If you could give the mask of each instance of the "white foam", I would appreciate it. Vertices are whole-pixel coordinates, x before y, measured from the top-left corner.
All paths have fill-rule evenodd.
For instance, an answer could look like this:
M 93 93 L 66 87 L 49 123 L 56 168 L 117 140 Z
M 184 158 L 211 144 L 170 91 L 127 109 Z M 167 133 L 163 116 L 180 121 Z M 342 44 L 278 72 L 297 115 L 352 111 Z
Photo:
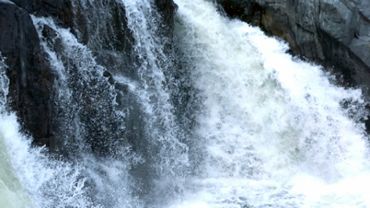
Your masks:
M 189 180 L 195 183 L 188 189 L 197 194 L 188 196 L 183 202 L 191 207 L 239 207 L 247 204 L 257 207 L 271 206 L 276 207 L 352 207 L 369 203 L 365 196 L 369 193 L 364 189 L 341 191 L 334 191 L 339 187 L 343 189 L 352 181 L 355 185 L 360 177 L 365 184 L 370 182 L 367 144 L 363 125 L 348 116 L 348 110 L 343 109 L 341 103 L 347 100 L 357 104 L 349 104 L 350 108 L 355 109 L 361 116 L 364 102 L 360 90 L 337 87 L 330 83 L 328 75 L 324 73 L 320 67 L 295 59 L 286 53 L 287 47 L 285 43 L 265 35 L 258 29 L 240 21 L 227 19 L 219 14 L 211 2 L 200 0 L 187 1 L 175 0 L 178 7 L 178 19 L 177 26 L 180 49 L 190 64 L 191 81 L 199 93 L 202 108 L 198 113 L 197 120 L 199 124 L 196 131 L 203 145 L 203 160 L 199 168 L 200 174 Z M 337 203 L 338 197 L 347 199 Z M 312 179 L 307 182 L 299 177 Z M 239 202 L 238 198 L 244 198 L 245 202 Z M 214 178 L 213 182 L 209 182 L 209 178 Z M 240 183 L 230 183 L 236 180 Z

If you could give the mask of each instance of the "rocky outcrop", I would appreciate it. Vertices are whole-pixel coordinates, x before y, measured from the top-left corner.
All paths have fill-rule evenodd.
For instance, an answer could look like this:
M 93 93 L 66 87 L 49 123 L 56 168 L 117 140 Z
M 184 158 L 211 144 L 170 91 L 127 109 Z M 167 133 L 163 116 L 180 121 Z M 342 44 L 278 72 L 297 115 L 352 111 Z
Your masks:
M 355 85 L 363 88 L 368 95 L 370 95 L 370 13 L 370 2 L 366 0 L 300 0 L 296 1 L 288 0 L 217 0 L 224 9 L 226 13 L 232 17 L 236 17 L 253 24 L 259 26 L 268 33 L 282 38 L 289 43 L 292 53 L 314 61 L 334 70 L 343 77 L 343 84 L 351 86 Z
M 9 92 L 11 106 L 17 113 L 22 123 L 29 133 L 36 138 L 38 143 L 43 144 L 48 144 L 49 138 L 52 137 L 51 126 L 52 119 L 51 110 L 51 105 L 53 93 L 52 89 L 54 77 L 47 61 L 44 52 L 40 49 L 39 39 L 29 14 L 23 9 L 8 1 L 0 1 L 0 32 L 0 50 L 3 56 L 6 57 L 6 63 L 8 66 L 8 76 L 10 81 Z

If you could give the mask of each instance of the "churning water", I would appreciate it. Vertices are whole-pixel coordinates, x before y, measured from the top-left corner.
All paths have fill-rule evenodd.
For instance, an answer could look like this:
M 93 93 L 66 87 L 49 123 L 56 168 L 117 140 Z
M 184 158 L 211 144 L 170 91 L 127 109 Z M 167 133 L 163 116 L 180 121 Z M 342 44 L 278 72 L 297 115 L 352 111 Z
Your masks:
M 106 69 L 98 64 L 89 48 L 81 44 L 71 32 L 57 25 L 49 18 L 32 17 L 51 65 L 58 77 L 55 87 L 57 91 L 57 108 L 67 116 L 60 116 L 60 131 L 65 133 L 65 152 L 77 159 L 67 162 L 50 157 L 46 148 L 31 147 L 30 138 L 22 134 L 15 115 L 7 111 L 6 100 L 8 81 L 5 74 L 6 66 L 2 57 L 0 61 L 0 166 L 0 207 L 34 207 L 38 208 L 71 207 L 109 207 L 228 208 L 363 207 L 370 207 L 370 170 L 368 146 L 368 137 L 361 121 L 366 115 L 364 108 L 365 103 L 360 90 L 341 88 L 330 83 L 331 77 L 319 67 L 290 56 L 285 43 L 265 35 L 259 29 L 237 20 L 231 20 L 221 15 L 213 3 L 203 0 L 175 0 L 178 7 L 175 26 L 175 56 L 171 58 L 165 50 L 165 38 L 160 36 L 160 26 L 161 18 L 150 0 L 122 0 L 129 28 L 135 40 L 134 49 L 136 56 L 134 78 L 118 72 L 112 75 L 113 82 L 106 77 Z M 139 139 L 133 142 L 125 137 L 131 106 L 120 105 L 118 85 L 125 85 L 131 98 L 139 105 L 142 127 Z M 45 29 L 54 31 L 55 37 L 51 40 L 42 36 Z M 104 154 L 95 149 L 99 144 L 113 156 L 98 156 Z
M 363 112 L 360 105 L 364 103 L 359 90 L 348 90 L 330 84 L 328 76 L 318 67 L 293 58 L 285 52 L 288 48 L 283 42 L 267 37 L 258 29 L 236 20 L 229 20 L 219 15 L 212 3 L 200 0 L 186 1 L 175 1 L 179 6 L 177 32 L 179 49 L 190 71 L 189 83 L 198 91 L 194 99 L 200 100 L 200 107 L 196 115 L 196 125 L 193 131 L 201 141 L 202 160 L 198 168 L 200 172 L 189 180 L 191 190 L 188 199 L 180 203 L 178 207 L 348 207 L 366 207 L 370 205 L 366 196 L 369 192 L 362 188 L 361 183 L 369 183 L 368 162 L 368 153 L 363 125 L 355 121 Z M 342 106 L 346 101 L 349 105 L 345 110 Z M 351 108 L 359 114 L 350 114 Z
M 6 136 L 2 129 L 10 124 L 4 122 L 8 121 L 6 113 L 5 104 L 7 100 L 8 88 L 8 80 L 5 73 L 7 67 L 4 62 L 4 58 L 2 57 L 0 52 L 0 116 L 1 120 L 0 123 L 1 127 L 0 142 L 0 155 L 1 159 L 0 164 L 0 205 L 5 207 L 14 208 L 24 208 L 31 203 L 30 202 L 25 193 L 14 172 L 13 168 L 10 163 L 10 156 L 8 150 L 5 145 L 5 140 Z

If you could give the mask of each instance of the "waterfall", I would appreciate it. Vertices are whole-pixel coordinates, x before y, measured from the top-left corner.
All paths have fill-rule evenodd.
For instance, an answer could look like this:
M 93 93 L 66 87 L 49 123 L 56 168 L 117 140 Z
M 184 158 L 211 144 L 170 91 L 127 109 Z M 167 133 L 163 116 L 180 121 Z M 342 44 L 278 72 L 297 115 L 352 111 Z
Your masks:
M 10 157 L 5 144 L 3 132 L 1 132 L 0 137 L 0 155 L 1 159 L 0 164 L 0 205 L 5 206 L 11 208 L 25 208 L 31 204 L 28 197 L 24 191 L 22 186 L 16 176 L 15 177 L 14 171 L 10 163 L 9 164 Z M 0 52 L 0 119 L 2 120 L 6 118 L 6 105 L 8 90 L 8 85 L 9 81 L 7 77 L 5 72 L 7 67 L 5 63 L 3 58 Z
M 124 135 L 125 131 L 124 125 L 125 115 L 124 109 L 119 108 L 115 89 L 109 75 L 104 67 L 96 63 L 95 58 L 90 50 L 78 41 L 76 37 L 67 29 L 57 26 L 52 19 L 33 17 L 34 23 L 38 31 L 44 49 L 47 53 L 50 62 L 59 78 L 55 86 L 58 90 L 57 101 L 57 108 L 61 111 L 58 122 L 61 127 L 65 148 L 64 152 L 69 152 L 77 158 L 77 163 L 81 169 L 81 175 L 86 181 L 86 185 L 81 188 L 86 189 L 86 195 L 92 195 L 94 206 L 102 207 L 140 207 L 139 203 L 131 193 L 132 185 L 129 173 L 130 166 L 140 162 L 140 156 L 131 152 L 131 148 Z M 56 33 L 54 38 L 50 40 L 43 36 L 45 29 Z M 93 153 L 103 156 L 103 158 L 96 158 Z M 111 156 L 105 157 L 108 152 Z
M 363 183 L 369 183 L 367 139 L 363 124 L 358 122 L 358 118 L 366 115 L 363 108 L 364 101 L 360 90 L 337 87 L 331 84 L 329 75 L 324 73 L 320 67 L 302 61 L 287 54 L 288 47 L 283 42 L 266 36 L 260 30 L 238 20 L 230 20 L 220 15 L 215 5 L 208 1 L 201 0 L 187 1 L 177 0 L 178 12 L 176 29 L 178 50 L 183 54 L 179 58 L 189 70 L 188 80 L 194 88 L 193 103 L 201 107 L 196 113 L 194 133 L 200 140 L 201 152 L 195 152 L 202 155 L 198 168 L 198 173 L 189 178 L 188 199 L 173 207 L 328 207 L 369 207 L 365 189 L 352 189 L 347 192 L 343 191 L 350 180 L 353 184 L 361 177 Z
M 5 108 L 7 101 L 7 97 L 9 89 L 8 90 L 9 80 L 6 75 L 6 70 L 7 66 L 6 65 L 3 57 L 0 52 L 0 113 L 2 113 L 6 110 Z
M 181 179 L 186 175 L 188 166 L 187 147 L 184 143 L 185 137 L 183 133 L 176 122 L 174 111 L 171 101 L 171 96 L 169 88 L 169 77 L 165 75 L 173 72 L 173 67 L 171 58 L 164 52 L 165 44 L 168 40 L 160 36 L 160 31 L 161 17 L 155 9 L 152 1 L 146 0 L 136 0 L 132 1 L 123 1 L 128 21 L 128 26 L 132 33 L 135 40 L 134 49 L 137 59 L 135 66 L 138 77 L 138 81 L 140 92 L 136 93 L 139 97 L 145 116 L 146 133 L 143 139 L 147 140 L 146 144 L 149 157 L 146 158 L 155 173 L 156 183 L 154 190 L 157 194 L 165 192 L 167 194 L 175 194 L 176 190 L 181 189 Z M 162 196 L 154 196 L 155 198 L 164 197 Z
M 47 207 L 68 207 L 72 206 L 83 207 L 95 207 L 89 197 L 85 195 L 84 183 L 86 183 L 86 179 L 80 176 L 81 169 L 78 165 L 74 165 L 53 159 L 47 156 L 47 150 L 44 148 L 36 148 L 31 146 L 31 139 L 21 133 L 19 124 L 15 114 L 7 112 L 7 98 L 9 81 L 5 74 L 6 66 L 2 57 L 0 60 L 0 120 L 0 153 L 1 157 L 0 186 L 0 190 L 1 194 L 0 201 L 1 206 L 13 208 Z
M 165 47 L 173 41 L 163 34 L 163 20 L 153 0 L 120 0 L 119 5 L 126 17 L 127 28 L 133 40 L 129 54 L 133 56 L 131 62 L 119 67 L 122 60 L 116 61 L 112 71 L 106 60 L 101 61 L 94 50 L 107 41 L 100 40 L 98 32 L 85 44 L 78 37 L 81 31 L 65 28 L 51 17 L 32 17 L 43 50 L 55 76 L 53 102 L 54 136 L 49 148 L 32 146 L 32 138 L 24 133 L 16 116 L 7 106 L 8 84 L 6 60 L 0 55 L 0 206 L 12 208 L 69 208 L 223 208 L 370 207 L 368 196 L 370 184 L 370 172 L 368 138 L 362 121 L 367 115 L 365 109 L 366 102 L 360 90 L 333 85 L 333 77 L 317 65 L 303 61 L 287 53 L 288 47 L 283 41 L 267 36 L 259 29 L 238 20 L 233 20 L 222 15 L 213 2 L 205 0 L 175 0 L 177 7 L 174 31 L 173 50 Z M 111 57 L 126 57 L 119 51 L 114 51 Z M 81 1 L 82 6 L 94 4 L 94 1 Z M 96 27 L 109 30 L 109 24 Z M 96 7 L 106 5 L 102 2 Z

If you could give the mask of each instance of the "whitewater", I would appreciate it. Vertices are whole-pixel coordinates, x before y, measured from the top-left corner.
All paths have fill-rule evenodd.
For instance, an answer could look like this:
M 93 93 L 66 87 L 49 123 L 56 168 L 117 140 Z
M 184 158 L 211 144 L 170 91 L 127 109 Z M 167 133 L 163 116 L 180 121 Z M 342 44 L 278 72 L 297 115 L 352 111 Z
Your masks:
M 9 109 L 7 97 L 9 81 L 6 75 L 6 57 L 0 57 L 0 207 L 19 208 L 52 208 L 56 207 L 105 208 L 266 208 L 370 208 L 370 169 L 369 140 L 363 121 L 367 116 L 365 109 L 367 102 L 360 89 L 345 88 L 333 84 L 336 79 L 320 66 L 302 60 L 287 53 L 290 47 L 283 41 L 266 35 L 258 28 L 241 21 L 227 18 L 212 1 L 200 0 L 174 0 L 178 6 L 175 19 L 174 50 L 175 57 L 168 57 L 164 49 L 165 40 L 160 37 L 159 15 L 150 0 L 122 0 L 122 7 L 127 15 L 128 25 L 135 39 L 134 50 L 137 56 L 135 79 L 117 71 L 112 75 L 115 85 L 111 85 L 104 76 L 106 69 L 98 64 L 89 48 L 78 41 L 71 31 L 56 24 L 50 17 L 32 17 L 48 59 L 59 78 L 57 83 L 59 108 L 70 115 L 60 120 L 69 126 L 68 117 L 74 118 L 72 128 L 65 127 L 62 131 L 71 132 L 65 145 L 72 145 L 77 159 L 70 161 L 53 157 L 46 148 L 32 146 L 32 138 L 21 132 L 21 126 L 15 114 Z M 102 129 L 109 129 L 108 121 L 114 121 L 123 127 L 115 132 L 109 132 L 105 135 L 107 139 L 120 142 L 106 144 L 115 156 L 98 158 L 86 144 L 94 134 L 89 133 L 88 123 L 82 123 L 81 118 L 86 115 L 82 102 L 72 99 L 85 89 L 91 89 L 83 93 L 94 98 L 101 113 L 94 124 L 103 125 Z M 126 85 L 134 104 L 141 111 L 144 131 L 141 135 L 139 147 L 135 148 L 119 136 L 125 129 L 127 113 L 119 104 L 117 84 Z M 62 53 L 56 50 L 51 41 L 44 38 L 42 32 L 45 27 L 53 28 L 63 47 Z M 78 67 L 73 68 L 64 63 L 64 58 Z

